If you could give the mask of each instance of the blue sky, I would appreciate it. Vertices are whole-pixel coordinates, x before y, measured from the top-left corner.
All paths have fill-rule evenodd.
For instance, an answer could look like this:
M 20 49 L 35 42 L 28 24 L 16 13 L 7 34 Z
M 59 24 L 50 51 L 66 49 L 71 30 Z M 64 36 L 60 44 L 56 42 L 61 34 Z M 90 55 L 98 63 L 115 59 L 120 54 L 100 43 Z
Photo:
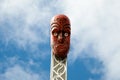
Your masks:
M 120 57 L 120 21 L 120 0 L 75 0 L 77 1 L 71 0 L 63 0 L 65 1 L 57 0 L 0 0 L 0 80 L 49 80 L 50 72 L 50 58 L 51 54 L 50 39 L 50 21 L 53 16 L 57 14 L 63 14 L 67 15 L 70 19 L 72 32 L 71 39 L 71 47 L 68 56 L 68 80 L 120 80 Z

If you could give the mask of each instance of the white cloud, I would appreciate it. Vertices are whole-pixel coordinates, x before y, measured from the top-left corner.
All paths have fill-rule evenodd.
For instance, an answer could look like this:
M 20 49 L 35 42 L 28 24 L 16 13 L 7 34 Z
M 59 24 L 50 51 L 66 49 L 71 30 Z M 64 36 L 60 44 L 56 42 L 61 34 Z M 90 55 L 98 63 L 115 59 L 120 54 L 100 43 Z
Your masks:
M 120 72 L 119 65 L 120 67 L 120 57 L 119 59 L 120 55 L 120 52 L 117 53 L 117 51 L 111 58 L 110 56 L 111 59 L 108 63 L 108 67 L 107 65 L 108 70 L 108 74 L 106 76 L 107 80 L 119 80 L 120 78 L 119 74 Z
M 118 74 L 120 74 L 120 58 L 119 60 L 120 52 L 120 35 L 119 37 L 120 31 L 120 10 L 120 1 L 118 0 L 83 0 L 71 1 L 67 0 L 63 3 L 62 7 L 64 7 L 65 13 L 70 17 L 72 24 L 72 46 L 71 53 L 68 55 L 73 58 L 70 59 L 76 60 L 75 59 L 87 54 L 87 56 L 91 56 L 95 57 L 99 60 L 103 62 L 104 69 L 103 69 L 105 73 L 104 74 L 103 80 L 120 80 L 120 78 Z M 88 53 L 84 54 L 82 53 L 86 51 Z M 74 55 L 74 59 L 73 57 Z
M 22 50 L 26 50 L 30 53 L 34 53 L 32 55 L 32 57 L 37 57 L 41 58 L 46 57 L 47 54 L 48 56 L 48 51 L 46 51 L 46 55 L 42 50 L 44 50 L 39 48 L 43 45 L 49 44 L 49 40 L 50 18 L 55 14 L 61 11 L 61 9 L 57 7 L 59 2 L 54 0 L 50 1 L 42 0 L 7 0 L 0 0 L 0 37 L 1 43 L 5 44 L 5 46 L 9 46 L 7 45 L 12 44 L 16 46 L 16 47 L 21 49 L 22 47 Z M 44 48 L 46 48 L 45 46 Z
M 3 0 L 5 1 L 1 1 L 0 10 L 1 10 L 0 13 L 0 23 L 1 21 L 0 26 L 1 24 L 0 28 L 3 33 L 2 34 L 4 35 L 5 41 L 9 43 L 10 40 L 11 42 L 11 40 L 16 42 L 19 46 L 24 48 L 27 46 L 25 45 L 30 45 L 31 47 L 35 47 L 37 44 L 45 42 L 45 41 L 48 37 L 49 29 L 49 25 L 48 20 L 49 22 L 49 18 L 51 15 L 53 13 L 49 11 L 51 11 L 50 8 L 51 5 L 49 4 L 45 6 L 42 6 L 45 4 L 41 1 L 37 0 L 13 0 L 15 1 L 9 0 Z
M 0 75 L 0 78 L 3 80 L 47 80 L 47 77 L 45 73 L 43 72 L 42 74 L 42 72 L 39 74 L 34 73 L 30 71 L 27 71 L 20 66 L 18 65 L 16 65 L 10 68 L 10 66 L 5 72 L 5 73 Z
M 0 63 L 1 67 L 0 69 L 2 70 L 2 73 L 0 73 L 0 79 L 3 80 L 48 80 L 49 76 L 47 71 L 46 73 L 46 70 L 42 70 L 41 67 L 41 63 L 40 61 L 38 65 L 38 62 L 33 61 L 33 60 L 32 58 L 27 61 L 23 60 L 20 60 L 20 58 L 16 56 L 12 56 L 14 57 L 4 57 L 6 58 L 5 61 L 4 61 Z M 36 72 L 36 69 L 40 70 Z
M 9 41 L 14 41 L 21 47 L 27 48 L 25 47 L 30 45 L 31 49 L 35 49 L 38 43 L 42 43 L 46 41 L 49 35 L 48 36 L 49 28 L 48 30 L 49 20 L 50 16 L 53 14 L 52 9 L 56 7 L 56 11 L 60 9 L 65 11 L 63 12 L 68 15 L 70 17 L 72 24 L 72 46 L 71 53 L 68 55 L 74 59 L 81 57 L 81 55 L 84 55 L 82 51 L 87 51 L 87 55 L 95 57 L 101 61 L 103 62 L 104 66 L 105 74 L 103 79 L 106 80 L 119 80 L 120 78 L 118 74 L 120 74 L 120 67 L 119 69 L 120 63 L 120 58 L 119 60 L 120 52 L 120 36 L 119 38 L 120 30 L 120 22 L 119 24 L 120 18 L 120 1 L 118 0 L 80 0 L 74 1 L 66 0 L 63 2 L 58 2 L 56 3 L 52 2 L 49 4 L 44 5 L 42 1 L 42 0 L 14 0 L 2 0 L 4 1 L 0 1 L 0 31 L 2 31 L 4 36 L 5 42 L 6 40 L 9 44 Z M 7 70 L 9 71 L 5 73 L 5 75 L 9 75 L 11 77 L 13 76 L 9 74 L 10 69 L 14 74 L 16 69 L 17 68 L 20 70 L 17 74 L 21 71 L 21 73 L 26 74 L 24 75 L 28 76 L 32 74 L 27 74 L 27 72 L 24 72 L 22 68 L 20 67 L 15 67 Z M 8 21 L 10 26 L 7 26 L 8 23 L 4 23 Z M 37 75 L 32 76 L 36 76 L 37 78 Z M 48 21 L 45 20 L 47 19 Z

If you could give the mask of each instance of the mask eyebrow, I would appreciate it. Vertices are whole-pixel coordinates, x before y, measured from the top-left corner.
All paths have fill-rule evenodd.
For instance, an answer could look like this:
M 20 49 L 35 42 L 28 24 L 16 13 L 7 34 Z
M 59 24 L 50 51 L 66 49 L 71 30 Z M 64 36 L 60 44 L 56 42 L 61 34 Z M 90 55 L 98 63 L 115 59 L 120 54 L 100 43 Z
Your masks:
M 55 30 L 56 31 L 57 30 L 58 32 L 58 28 L 56 27 L 52 27 L 51 30 L 51 32 Z
M 70 24 L 65 24 L 64 27 L 67 28 L 71 29 Z
M 58 27 L 59 25 L 55 23 L 54 23 L 52 24 L 51 25 L 51 29 L 55 27 Z

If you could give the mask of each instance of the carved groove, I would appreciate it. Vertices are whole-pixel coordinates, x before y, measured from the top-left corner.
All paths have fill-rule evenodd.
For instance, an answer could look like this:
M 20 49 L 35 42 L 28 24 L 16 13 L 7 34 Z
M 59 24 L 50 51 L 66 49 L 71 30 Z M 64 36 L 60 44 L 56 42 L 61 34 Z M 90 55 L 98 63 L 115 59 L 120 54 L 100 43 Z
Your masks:
M 66 57 L 65 59 L 61 59 L 61 60 L 56 58 L 53 54 L 52 56 L 52 60 L 50 61 L 53 61 L 51 67 L 51 72 L 52 70 L 51 74 L 52 72 L 51 76 L 51 80 L 66 80 L 67 75 L 66 62 Z

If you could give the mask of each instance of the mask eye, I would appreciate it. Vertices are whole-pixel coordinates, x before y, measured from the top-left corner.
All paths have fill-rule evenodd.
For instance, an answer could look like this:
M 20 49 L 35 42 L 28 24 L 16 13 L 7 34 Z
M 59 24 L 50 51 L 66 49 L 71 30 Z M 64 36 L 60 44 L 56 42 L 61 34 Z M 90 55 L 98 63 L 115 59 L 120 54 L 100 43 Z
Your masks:
M 55 32 L 54 31 L 53 36 L 58 36 L 58 34 L 59 33 Z
M 68 33 L 64 33 L 65 38 L 66 37 L 70 35 Z

